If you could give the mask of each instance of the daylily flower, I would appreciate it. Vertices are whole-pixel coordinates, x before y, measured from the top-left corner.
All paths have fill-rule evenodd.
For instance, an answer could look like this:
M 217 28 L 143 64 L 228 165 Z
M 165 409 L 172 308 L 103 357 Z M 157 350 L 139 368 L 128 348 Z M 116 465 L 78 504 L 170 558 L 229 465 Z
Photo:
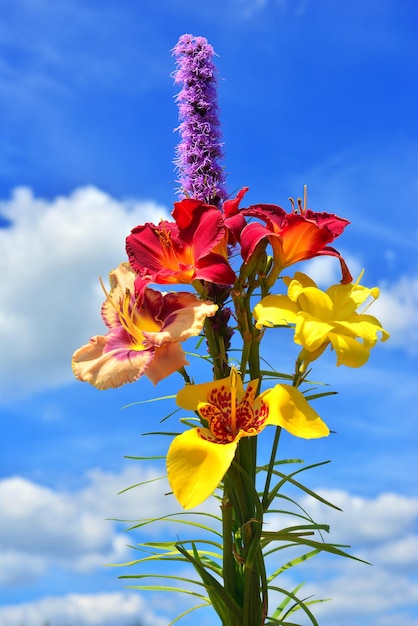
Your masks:
M 201 301 L 194 294 L 181 292 L 164 294 L 146 287 L 139 294 L 134 288 L 136 275 L 128 263 L 123 263 L 109 275 L 111 289 L 102 308 L 102 317 L 109 330 L 106 335 L 93 337 L 88 344 L 81 347 L 73 355 L 73 370 L 76 377 L 93 385 L 99 389 L 115 388 L 129 382 L 134 382 L 144 374 L 155 384 L 188 363 L 183 350 L 179 343 L 201 332 L 206 318 L 214 315 L 218 306 L 208 301 Z
M 176 497 L 185 509 L 193 508 L 209 497 L 218 486 L 232 462 L 239 440 L 243 437 L 257 436 L 267 425 L 281 426 L 296 436 L 304 438 L 317 438 L 329 435 L 329 429 L 317 414 L 309 405 L 302 393 L 292 386 L 279 384 L 257 396 L 258 380 L 250 381 L 245 392 L 240 374 L 232 368 L 230 377 L 212 382 L 195 385 L 188 385 L 177 393 L 177 404 L 184 409 L 197 411 L 204 426 L 192 428 L 175 437 L 168 451 L 167 458 L 168 479 Z
M 313 280 L 298 271 L 294 278 L 284 277 L 284 281 L 288 286 L 288 295 L 271 295 L 264 298 L 255 306 L 254 313 L 257 328 L 295 324 L 294 342 L 304 347 L 299 358 L 306 365 L 316 359 L 330 344 L 336 353 L 338 366 L 343 364 L 352 367 L 360 367 L 368 360 L 371 348 L 375 345 L 380 337 L 382 341 L 387 341 L 389 334 L 375 317 L 364 313 L 357 313 L 357 308 L 370 298 L 375 299 L 380 295 L 377 287 L 371 288 L 360 285 L 358 281 L 352 284 L 335 284 L 324 292 L 317 287 Z
M 324 255 L 334 256 L 338 258 L 342 269 L 342 283 L 348 283 L 352 281 L 352 277 L 344 260 L 336 249 L 328 245 L 341 234 L 349 221 L 335 215 L 323 212 L 317 213 L 308 209 L 299 213 L 294 212 L 286 213 L 280 206 L 264 204 L 250 207 L 245 210 L 245 215 L 254 217 L 265 222 L 265 225 L 258 222 L 249 223 L 241 232 L 241 250 L 244 261 L 248 262 L 260 242 L 267 240 L 272 246 L 274 264 L 270 274 L 272 284 L 283 269 L 300 261 Z
M 126 247 L 131 266 L 140 278 L 145 278 L 151 282 L 163 284 L 190 283 L 196 279 L 201 279 L 223 285 L 232 285 L 235 280 L 235 274 L 229 265 L 227 259 L 225 238 L 226 232 L 221 212 L 214 206 L 208 205 L 199 200 L 187 198 L 176 203 L 173 212 L 174 222 L 162 221 L 157 226 L 149 223 L 135 227 L 127 238 Z
M 274 263 L 269 279 L 272 284 L 283 269 L 295 263 L 322 255 L 330 255 L 339 258 L 342 270 L 342 282 L 347 283 L 353 280 L 341 255 L 333 248 L 327 245 L 343 232 L 344 228 L 349 224 L 348 220 L 339 217 L 333 214 L 322 212 L 315 212 L 309 209 L 303 208 L 300 201 L 298 205 L 298 212 L 293 209 L 291 213 L 287 213 L 280 207 L 273 204 L 261 204 L 239 209 L 239 204 L 249 188 L 243 187 L 234 199 L 225 201 L 223 207 L 225 223 L 229 230 L 230 243 L 241 242 L 241 253 L 245 263 L 249 262 L 257 247 L 262 241 L 266 246 L 269 242 L 273 249 L 273 259 Z M 258 221 L 247 224 L 245 217 L 256 218 Z

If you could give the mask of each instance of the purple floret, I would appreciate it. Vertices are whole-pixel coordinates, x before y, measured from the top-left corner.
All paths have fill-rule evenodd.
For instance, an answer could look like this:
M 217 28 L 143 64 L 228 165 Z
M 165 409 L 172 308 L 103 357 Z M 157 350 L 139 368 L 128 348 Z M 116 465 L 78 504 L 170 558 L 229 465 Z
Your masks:
M 179 173 L 179 194 L 183 197 L 192 197 L 213 205 L 220 207 L 227 196 L 225 186 L 225 174 L 218 161 L 223 157 L 220 126 L 218 114 L 216 79 L 216 68 L 212 61 L 214 51 L 205 38 L 186 34 L 181 36 L 173 51 L 176 61 L 177 69 L 173 74 L 175 84 L 182 84 L 182 89 L 176 98 L 179 108 L 180 125 L 177 129 L 180 133 L 181 140 L 177 148 L 174 162 Z

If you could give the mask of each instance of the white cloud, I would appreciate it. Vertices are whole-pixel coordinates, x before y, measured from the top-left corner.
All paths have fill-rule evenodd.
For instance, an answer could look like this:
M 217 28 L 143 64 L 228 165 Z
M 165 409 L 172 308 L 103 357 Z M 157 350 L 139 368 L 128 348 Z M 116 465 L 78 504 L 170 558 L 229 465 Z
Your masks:
M 104 517 L 131 519 L 160 516 L 178 510 L 172 498 L 164 498 L 168 488 L 165 482 L 153 481 L 160 473 L 151 467 L 146 471 L 139 465 L 133 465 L 119 474 L 94 470 L 88 474 L 86 487 L 75 493 L 59 492 L 19 477 L 8 478 L 0 482 L 0 500 L 3 504 L 0 522 L 0 581 L 3 586 L 21 586 L 42 575 L 62 569 L 80 576 L 97 574 L 107 562 L 122 562 L 134 558 L 135 554 L 125 544 L 140 541 L 144 535 L 122 533 L 119 526 Z M 331 597 L 332 602 L 317 606 L 314 611 L 323 626 L 350 624 L 386 626 L 385 615 L 399 616 L 399 623 L 413 625 L 412 611 L 418 599 L 418 589 L 415 582 L 418 541 L 418 499 L 389 492 L 367 498 L 337 490 L 318 490 L 322 496 L 342 508 L 343 512 L 334 511 L 312 499 L 302 498 L 301 504 L 318 523 L 330 523 L 331 529 L 330 540 L 352 546 L 351 553 L 373 563 L 373 567 L 351 560 L 321 555 L 286 573 L 286 580 L 280 580 L 285 586 L 299 583 L 298 577 L 309 582 L 303 588 L 304 595 L 314 593 L 316 598 Z M 112 622 L 102 613 L 96 615 L 99 626 L 131 626 L 125 617 L 143 615 L 140 596 L 123 596 L 116 593 L 93 596 L 70 595 L 59 598 L 47 598 L 30 604 L 0 608 L 0 624 L 7 626 L 23 623 L 27 626 L 42 626 L 46 619 L 53 626 L 65 623 L 87 626 L 94 625 L 91 607 L 108 605 L 109 619 L 117 613 L 117 607 L 123 604 L 125 613 L 120 611 Z M 164 527 L 164 539 L 175 538 L 180 530 L 171 524 Z M 165 609 L 172 618 L 179 612 L 169 598 Z M 145 528 L 145 541 L 159 534 L 151 525 Z M 116 495 L 123 488 L 144 481 L 151 481 L 138 488 Z M 270 530 L 277 526 L 271 517 L 269 525 Z M 276 553 L 274 567 L 279 566 Z M 184 576 L 194 576 L 190 570 Z
M 81 626 L 129 626 L 139 623 L 143 626 L 166 626 L 167 620 L 158 615 L 138 592 L 124 593 L 70 594 L 59 597 L 46 597 L 36 601 L 17 605 L 0 607 L 0 623 L 4 626 L 16 626 L 21 623 L 27 626 L 52 626 L 61 626 L 65 624 Z
M 382 285 L 379 299 L 375 303 L 370 313 L 378 317 L 382 324 L 391 334 L 389 345 L 404 349 L 412 355 L 418 355 L 418 276 L 403 276 L 396 283 L 391 285 L 387 284 Z
M 318 598 L 331 598 L 330 602 L 317 605 L 314 612 L 321 626 L 370 626 L 392 626 L 400 624 L 404 626 L 417 626 L 418 620 L 414 611 L 418 601 L 418 588 L 415 582 L 402 576 L 396 575 L 388 568 L 384 570 L 378 567 L 363 566 L 355 563 L 350 564 L 346 562 L 343 569 L 343 573 L 322 583 L 307 584 L 303 591 L 308 595 L 313 594 Z
M 418 599 L 418 588 L 416 584 L 417 568 L 416 558 L 418 539 L 418 498 L 411 498 L 393 493 L 384 493 L 371 498 L 362 497 L 337 490 L 317 490 L 318 494 L 341 508 L 342 512 L 331 509 L 308 497 L 302 499 L 300 503 L 316 522 L 330 524 L 331 532 L 324 535 L 324 540 L 351 546 L 349 553 L 371 563 L 371 566 L 349 559 L 333 556 L 320 555 L 286 572 L 286 580 L 280 580 L 280 585 L 288 588 L 307 580 L 299 593 L 299 597 L 330 598 L 330 602 L 317 605 L 312 609 L 321 626 L 375 626 L 390 626 L 394 624 L 416 626 L 418 622 L 414 612 Z M 298 613 L 298 624 L 302 616 Z
M 300 271 L 310 276 L 317 284 L 322 289 L 327 289 L 330 285 L 339 283 L 341 280 L 341 268 L 337 258 L 329 256 L 323 256 L 321 257 L 317 257 L 304 263 L 300 268 Z M 344 253 L 340 250 L 341 253 L 349 268 L 354 280 L 359 276 L 362 269 L 360 261 L 349 254 Z
M 110 563 L 120 563 L 136 557 L 126 545 L 132 542 L 132 536 L 121 531 L 137 520 L 147 518 L 156 518 L 180 510 L 173 498 L 163 496 L 170 490 L 166 480 L 160 480 L 161 473 L 153 467 L 145 471 L 136 465 L 118 474 L 94 470 L 88 474 L 86 487 L 76 492 L 57 491 L 18 476 L 8 478 L 0 481 L 0 500 L 2 504 L 2 515 L 0 519 L 0 583 L 4 586 L 23 586 L 53 568 L 89 575 Z M 148 525 L 145 530 L 146 538 L 157 537 L 162 530 L 162 526 Z M 118 492 L 138 483 L 144 483 L 139 488 L 129 489 L 123 493 Z M 126 520 L 121 526 L 113 519 Z
M 82 574 L 91 572 L 110 563 L 118 563 L 129 560 L 132 556 L 126 546 L 131 539 L 120 531 L 120 527 L 108 518 L 134 520 L 145 517 L 157 517 L 168 512 L 168 508 L 179 510 L 172 498 L 163 497 L 170 490 L 165 480 L 156 480 L 161 474 L 155 469 L 144 470 L 135 465 L 119 474 L 94 470 L 88 475 L 86 487 L 75 493 L 54 490 L 17 476 L 0 481 L 0 500 L 2 504 L 2 514 L 0 518 L 0 584 L 5 585 L 21 585 L 35 579 L 53 567 Z M 119 491 L 144 481 L 151 481 L 139 488 L 117 495 Z M 157 532 L 154 528 L 147 528 L 148 535 Z
M 331 527 L 331 537 L 334 541 L 350 543 L 358 548 L 365 546 L 373 547 L 390 544 L 414 531 L 418 521 L 418 498 L 412 498 L 393 493 L 384 493 L 372 498 L 361 497 L 337 490 L 318 490 L 321 496 L 340 508 L 342 512 L 326 507 L 316 500 L 304 500 L 303 505 L 308 508 L 315 520 L 324 516 Z
M 36 389 L 56 386 L 72 378 L 70 363 L 72 352 L 93 335 L 105 329 L 100 317 L 100 307 L 103 297 L 99 283 L 100 276 L 106 280 L 109 271 L 125 260 L 125 237 L 136 224 L 168 217 L 167 209 L 152 202 L 127 200 L 119 201 L 92 186 L 78 189 L 68 196 L 58 197 L 50 201 L 34 197 L 30 189 L 22 187 L 15 189 L 10 200 L 0 202 L 0 213 L 11 221 L 11 227 L 0 230 L 0 273 L 2 280 L 0 303 L 0 343 L 3 357 L 0 362 L 0 390 L 3 397 L 10 397 Z

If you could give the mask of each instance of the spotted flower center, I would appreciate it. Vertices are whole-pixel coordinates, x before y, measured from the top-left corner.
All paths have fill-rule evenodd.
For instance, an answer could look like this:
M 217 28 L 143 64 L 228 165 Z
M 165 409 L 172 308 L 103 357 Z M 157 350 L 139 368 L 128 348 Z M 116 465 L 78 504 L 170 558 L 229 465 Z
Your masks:
M 206 422 L 215 442 L 220 443 L 228 443 L 234 441 L 240 433 L 244 436 L 252 436 L 257 434 L 263 427 L 268 415 L 268 407 L 261 399 L 256 399 L 257 381 L 249 384 L 245 393 L 240 401 L 237 396 L 236 373 L 232 373 L 232 383 L 230 389 L 225 386 L 210 391 L 207 402 L 198 403 L 198 413 Z

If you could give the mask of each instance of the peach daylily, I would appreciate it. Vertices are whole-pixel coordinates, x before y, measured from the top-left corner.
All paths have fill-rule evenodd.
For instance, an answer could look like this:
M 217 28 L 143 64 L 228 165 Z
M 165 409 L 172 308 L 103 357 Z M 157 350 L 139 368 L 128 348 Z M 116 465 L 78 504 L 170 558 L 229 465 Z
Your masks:
M 72 363 L 75 376 L 80 380 L 88 382 L 99 389 L 115 388 L 129 382 L 134 382 L 144 374 L 155 384 L 187 364 L 184 351 L 179 343 L 201 332 L 206 318 L 214 315 L 218 307 L 211 302 L 201 300 L 193 294 L 181 292 L 163 294 L 145 286 L 140 293 L 136 292 L 134 286 L 136 275 L 128 263 L 123 263 L 109 274 L 111 289 L 102 307 L 102 317 L 109 330 L 106 334 L 93 337 L 89 343 L 75 351 Z

